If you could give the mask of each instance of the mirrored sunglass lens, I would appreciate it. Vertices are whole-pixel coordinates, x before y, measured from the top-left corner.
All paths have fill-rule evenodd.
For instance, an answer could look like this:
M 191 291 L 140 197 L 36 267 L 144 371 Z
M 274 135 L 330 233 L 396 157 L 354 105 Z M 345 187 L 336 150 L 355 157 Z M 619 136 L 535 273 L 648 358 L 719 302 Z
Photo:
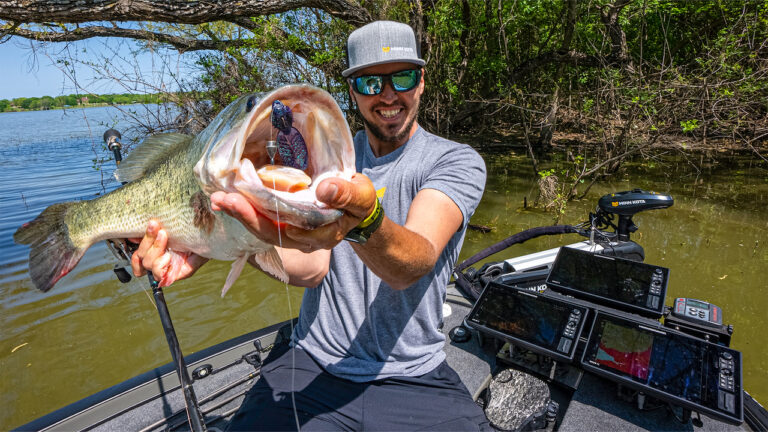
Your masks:
M 363 94 L 370 95 L 374 95 L 380 93 L 381 89 L 382 79 L 380 76 L 363 76 L 356 78 L 355 82 L 358 91 Z
M 392 82 L 395 89 L 399 91 L 409 90 L 413 88 L 417 83 L 417 79 L 418 71 L 414 70 L 410 70 L 406 71 L 402 71 L 392 75 Z

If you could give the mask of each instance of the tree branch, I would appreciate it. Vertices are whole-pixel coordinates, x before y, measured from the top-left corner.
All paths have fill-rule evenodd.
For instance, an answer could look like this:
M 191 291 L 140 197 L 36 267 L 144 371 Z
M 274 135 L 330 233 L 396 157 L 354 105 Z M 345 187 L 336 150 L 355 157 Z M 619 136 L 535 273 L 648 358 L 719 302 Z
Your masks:
M 285 49 L 304 59 L 309 63 L 316 66 L 312 59 L 313 54 L 315 53 L 316 49 L 302 40 L 294 40 L 291 47 L 286 46 Z M 241 17 L 230 20 L 230 22 L 248 30 L 254 31 L 258 29 L 259 25 L 247 17 Z M 289 40 L 289 34 L 283 28 L 275 27 L 270 29 L 272 33 L 271 36 L 276 39 Z
M 587 67 L 597 67 L 607 62 L 603 57 L 590 55 L 573 50 L 568 51 L 546 51 L 531 59 L 525 61 L 516 67 L 509 76 L 512 81 L 520 79 L 529 73 L 545 65 L 552 63 L 558 63 L 582 66 Z
M 619 14 L 632 0 L 617 0 L 613 3 L 605 6 L 600 13 L 600 18 L 611 40 L 611 53 L 607 56 L 590 55 L 577 51 L 568 49 L 573 35 L 573 27 L 569 28 L 576 19 L 575 15 L 577 3 L 568 0 L 568 14 L 563 43 L 560 50 L 554 51 L 546 51 L 522 63 L 515 68 L 510 75 L 510 79 L 514 81 L 520 79 L 535 70 L 545 65 L 554 63 L 561 64 L 568 64 L 573 66 L 594 67 L 618 63 L 625 65 L 632 69 L 632 64 L 628 52 L 626 36 L 618 21 Z
M 236 2 L 225 2 L 214 0 L 180 1 L 142 0 L 0 0 L 0 19 L 20 23 L 58 22 L 63 23 L 82 23 L 98 21 L 146 21 L 197 24 L 222 20 L 231 21 L 236 18 L 269 15 L 305 7 L 311 7 L 321 9 L 333 16 L 354 25 L 361 25 L 372 21 L 370 14 L 355 0 L 243 0 Z
M 10 34 L 42 42 L 68 42 L 82 40 L 97 37 L 119 37 L 158 42 L 171 45 L 180 52 L 203 50 L 223 50 L 230 47 L 240 47 L 246 44 L 248 40 L 226 40 L 194 39 L 137 29 L 129 29 L 116 27 L 88 26 L 60 32 L 36 31 L 20 28 L 16 28 L 9 31 Z

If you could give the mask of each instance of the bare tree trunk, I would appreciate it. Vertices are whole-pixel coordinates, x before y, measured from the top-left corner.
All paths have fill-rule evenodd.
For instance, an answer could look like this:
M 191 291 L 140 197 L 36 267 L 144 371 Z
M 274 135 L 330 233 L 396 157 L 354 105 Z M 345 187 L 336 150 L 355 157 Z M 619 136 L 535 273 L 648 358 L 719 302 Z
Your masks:
M 634 70 L 634 68 L 628 54 L 628 48 L 625 34 L 618 21 L 618 17 L 624 7 L 631 3 L 631 0 L 617 0 L 616 2 L 604 6 L 601 12 L 601 20 L 605 27 L 611 41 L 612 48 L 611 53 L 612 59 L 626 65 L 627 70 Z
M 530 157 L 534 175 L 534 178 L 538 177 L 539 170 L 537 160 L 535 155 L 534 150 L 529 138 L 531 128 L 529 122 L 528 118 L 523 112 L 523 117 L 524 137 L 529 157 Z
M 542 121 L 542 125 L 536 149 L 539 154 L 543 154 L 551 150 L 551 142 L 557 122 L 557 116 L 559 105 L 559 84 L 556 83 L 551 102 L 550 109 Z M 563 67 L 561 64 L 558 69 L 557 79 L 561 75 Z
M 560 82 L 565 70 L 565 64 L 560 62 L 555 77 L 555 86 L 549 111 L 542 121 L 542 126 L 537 146 L 537 150 L 542 154 L 548 152 L 551 148 L 551 143 L 553 135 L 557 125 L 557 117 L 559 106 L 559 96 Z M 569 51 L 573 36 L 577 19 L 577 15 L 578 5 L 577 0 L 568 0 L 566 6 L 566 16 L 564 26 L 564 35 L 560 51 L 565 52 Z

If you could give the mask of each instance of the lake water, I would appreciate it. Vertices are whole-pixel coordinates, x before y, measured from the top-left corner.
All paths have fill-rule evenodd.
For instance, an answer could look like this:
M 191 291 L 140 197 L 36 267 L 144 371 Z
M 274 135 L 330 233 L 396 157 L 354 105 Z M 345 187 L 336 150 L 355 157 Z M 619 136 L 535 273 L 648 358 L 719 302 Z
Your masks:
M 90 248 L 79 265 L 47 294 L 35 290 L 27 274 L 28 247 L 14 244 L 12 236 L 16 229 L 53 203 L 77 199 L 91 199 L 119 186 L 111 177 L 111 161 L 95 170 L 94 161 L 111 156 L 101 148 L 101 136 L 109 126 L 122 130 L 128 127 L 124 113 L 112 108 L 0 114 L 0 345 L 0 395 L 4 408 L 0 413 L 0 431 L 12 428 L 117 383 L 170 361 L 170 354 L 144 278 L 122 285 L 113 274 L 114 259 L 103 243 Z M 768 403 L 768 356 L 763 329 L 768 326 L 768 205 L 768 167 L 751 157 L 723 157 L 720 163 L 696 155 L 691 163 L 683 156 L 668 156 L 650 163 L 630 165 L 626 173 L 592 189 L 585 200 L 569 203 L 563 223 L 583 222 L 602 194 L 638 188 L 671 194 L 676 202 L 670 209 L 640 213 L 634 220 L 641 229 L 632 237 L 645 247 L 647 262 L 672 269 L 667 304 L 675 297 L 685 296 L 707 300 L 723 308 L 725 322 L 734 325 L 733 347 L 744 352 L 744 387 L 761 402 Z M 229 263 L 211 261 L 194 277 L 166 289 L 166 297 L 185 355 L 239 335 L 289 318 L 289 302 L 296 314 L 303 290 L 291 287 L 289 297 L 283 285 L 248 267 L 223 300 L 218 294 L 229 270 Z M 490 179 L 473 223 L 494 227 L 492 233 L 469 232 L 460 259 L 465 259 L 485 247 L 524 229 L 553 223 L 551 214 L 523 207 L 524 197 L 532 203 L 537 190 L 524 154 L 485 154 Z M 581 240 L 574 235 L 536 239 L 509 249 L 505 258 Z

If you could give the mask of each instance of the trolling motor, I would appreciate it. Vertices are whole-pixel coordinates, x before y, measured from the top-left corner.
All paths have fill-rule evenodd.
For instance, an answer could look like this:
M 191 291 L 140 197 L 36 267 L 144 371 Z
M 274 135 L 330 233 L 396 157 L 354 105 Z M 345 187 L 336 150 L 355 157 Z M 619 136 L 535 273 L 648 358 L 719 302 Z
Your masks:
M 193 382 L 189 375 L 187 366 L 177 338 L 163 291 L 150 270 L 147 275 L 161 322 L 181 386 L 185 402 L 187 416 L 191 430 L 195 432 L 202 432 L 207 431 L 203 415 L 199 408 L 199 404 L 194 391 Z M 131 276 L 124 267 L 130 265 L 131 256 L 137 247 L 123 239 L 106 240 L 110 250 L 121 263 L 115 266 L 114 271 L 121 282 L 126 283 L 131 280 Z M 121 134 L 116 129 L 108 129 L 103 136 L 105 143 L 115 156 L 116 165 L 120 164 L 122 157 L 120 152 L 122 147 L 120 142 Z
M 605 195 L 599 199 L 597 214 L 593 216 L 600 219 L 595 221 L 597 224 L 611 226 L 616 231 L 619 241 L 630 241 L 630 233 L 637 231 L 638 227 L 632 222 L 632 216 L 641 211 L 667 208 L 673 205 L 674 201 L 671 196 L 659 194 L 655 192 L 649 192 L 638 189 L 634 189 L 629 191 L 614 193 Z M 612 221 L 614 214 L 619 215 L 618 226 L 614 225 Z M 591 220 L 593 215 L 589 215 Z
M 589 245 L 599 244 L 608 248 L 603 253 L 640 261 L 644 260 L 644 251 L 640 245 L 630 240 L 630 234 L 639 229 L 631 219 L 636 213 L 647 210 L 668 208 L 675 202 L 671 196 L 636 189 L 629 191 L 618 192 L 605 195 L 599 199 L 596 211 L 589 214 L 589 220 L 575 225 L 557 225 L 532 228 L 513 235 L 481 251 L 455 266 L 453 273 L 456 284 L 464 293 L 477 300 L 485 285 L 503 274 L 513 273 L 518 277 L 524 272 L 527 279 L 526 285 L 532 287 L 541 286 L 556 255 L 556 250 L 538 253 L 535 259 L 520 258 L 526 262 L 514 262 L 510 260 L 486 263 L 479 270 L 469 266 L 509 247 L 543 235 L 557 235 L 575 233 L 589 239 Z M 614 215 L 618 215 L 618 225 L 614 223 Z

